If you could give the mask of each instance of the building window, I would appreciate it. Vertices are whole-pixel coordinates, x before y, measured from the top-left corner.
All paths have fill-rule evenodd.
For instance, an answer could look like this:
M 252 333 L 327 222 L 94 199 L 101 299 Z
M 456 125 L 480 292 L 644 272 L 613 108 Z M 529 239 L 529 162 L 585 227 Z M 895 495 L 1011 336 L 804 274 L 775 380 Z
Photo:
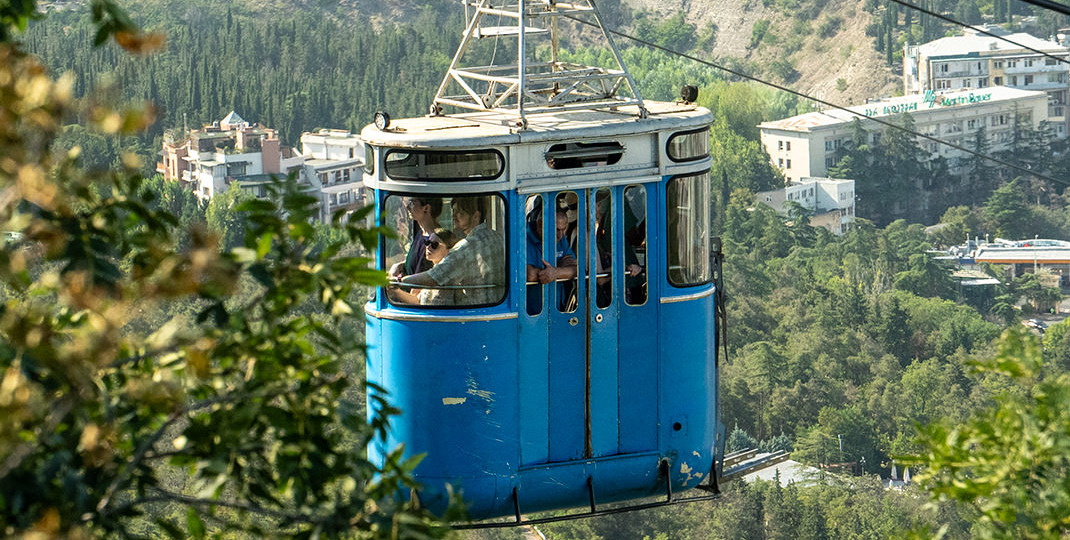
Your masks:
M 941 80 L 936 80 L 936 90 L 951 89 L 951 81 L 947 79 Z
M 972 130 L 976 129 L 976 123 L 977 123 L 975 119 L 970 119 L 968 120 L 967 121 L 967 129 L 972 131 Z
M 997 86 L 1001 86 L 1003 83 L 1003 78 L 998 76 L 993 78 L 993 84 Z
M 785 149 L 788 151 L 792 150 L 791 149 L 790 141 L 786 141 L 785 145 Z
M 993 68 L 996 69 L 1002 69 L 1003 67 L 1003 61 L 994 61 L 993 64 Z
M 782 141 L 778 141 L 778 150 L 783 150 L 784 148 L 784 141 L 780 140 Z
M 1057 65 L 1058 61 L 1057 59 L 1053 58 L 1046 58 L 1045 61 L 1045 65 L 1050 66 Z
M 779 158 L 781 159 L 778 159 L 778 167 L 783 168 L 784 166 L 784 162 L 783 158 Z
M 949 64 L 941 64 L 940 67 L 940 72 L 943 73 L 947 73 L 949 70 Z
M 964 88 L 970 88 L 971 86 L 971 80 L 969 79 L 963 79 L 962 86 Z
M 1024 62 L 1025 67 L 1033 67 L 1034 63 L 1034 60 L 1032 59 L 1026 59 Z
M 1009 60 L 1006 65 L 1008 69 L 1009 68 L 1015 68 L 1017 65 L 1017 61 L 1015 60 Z
M 1033 75 L 1028 75 L 1024 76 L 1024 82 L 1023 86 L 1027 86 L 1034 83 L 1033 82 L 1034 78 Z
M 1013 86 L 1017 86 L 1018 84 L 1018 77 L 1016 76 L 1012 76 L 1010 80 L 1010 85 Z
M 984 88 L 988 87 L 988 79 L 986 78 L 980 78 L 977 80 L 977 84 L 978 88 Z
M 826 168 L 831 168 L 835 166 L 836 162 L 834 158 L 830 157 L 826 158 L 825 163 Z
M 791 167 L 791 160 L 789 159 L 787 160 L 786 161 L 786 169 L 790 169 Z

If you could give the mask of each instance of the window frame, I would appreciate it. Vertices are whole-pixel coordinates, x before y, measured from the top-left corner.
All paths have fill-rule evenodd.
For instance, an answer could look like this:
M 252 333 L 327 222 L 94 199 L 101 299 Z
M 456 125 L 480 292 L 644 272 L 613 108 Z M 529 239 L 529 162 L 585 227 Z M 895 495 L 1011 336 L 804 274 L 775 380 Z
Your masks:
M 400 303 L 392 301 L 384 289 L 388 286 L 375 287 L 376 292 L 384 299 L 387 307 L 396 309 L 437 310 L 482 309 L 502 306 L 511 296 L 511 281 L 510 266 L 514 258 L 510 251 L 509 229 L 514 225 L 510 222 L 510 210 L 507 197 L 504 193 L 496 191 L 475 193 L 426 193 L 406 191 L 380 191 L 377 213 L 386 216 L 388 201 L 393 197 L 399 198 L 408 197 L 451 199 L 474 197 L 493 197 L 500 202 L 499 208 L 502 212 L 504 229 L 501 233 L 503 246 L 502 295 L 496 302 L 481 304 L 432 305 Z M 386 253 L 388 239 L 380 232 L 379 237 L 379 245 L 376 250 L 376 262 L 377 270 L 389 272 Z M 385 222 L 382 227 L 391 228 Z M 427 288 L 414 285 L 413 288 Z
M 665 148 L 666 156 L 675 163 L 684 163 L 702 160 L 710 156 L 710 145 L 709 141 L 710 133 L 710 127 L 706 126 L 695 129 L 682 131 L 673 133 L 666 141 Z M 670 149 L 673 147 L 673 141 L 678 137 L 697 134 L 700 133 L 706 133 L 706 150 L 704 154 L 683 158 L 675 157 Z M 783 144 L 784 140 L 778 140 L 779 143 Z
M 706 178 L 705 188 L 707 197 L 699 199 L 708 199 L 709 189 L 710 168 L 699 171 L 676 175 L 668 179 L 665 184 L 665 248 L 666 256 L 665 260 L 666 280 L 672 287 L 681 289 L 698 287 L 711 283 L 713 278 L 713 270 L 709 260 L 711 246 L 710 239 L 712 216 L 712 212 L 707 203 L 705 209 L 706 221 L 704 225 L 705 235 L 705 275 L 702 280 L 693 282 L 675 282 L 671 265 L 673 259 L 671 249 L 674 247 L 671 242 L 672 235 L 669 228 L 672 221 L 670 212 L 673 207 L 669 192 L 672 188 L 673 183 L 687 178 Z
M 383 178 L 395 181 L 422 182 L 469 182 L 494 181 L 501 177 L 505 171 L 506 161 L 503 153 L 499 149 L 490 148 L 463 150 L 437 150 L 402 148 L 387 148 L 383 158 Z M 469 155 L 490 154 L 495 156 L 498 163 L 497 171 L 494 175 L 486 176 L 468 176 L 464 177 L 456 176 L 430 177 L 402 176 L 391 174 L 390 155 L 400 153 L 419 155 Z

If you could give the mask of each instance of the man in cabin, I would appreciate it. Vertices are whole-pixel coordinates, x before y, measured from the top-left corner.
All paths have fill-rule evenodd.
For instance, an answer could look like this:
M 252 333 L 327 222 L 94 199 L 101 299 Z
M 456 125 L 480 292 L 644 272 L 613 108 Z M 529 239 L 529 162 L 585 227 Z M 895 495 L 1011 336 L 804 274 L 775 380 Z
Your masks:
M 564 281 L 577 277 L 577 259 L 568 241 L 565 237 L 569 222 L 566 212 L 562 210 L 556 211 L 556 238 L 554 259 L 556 266 L 546 261 L 543 256 L 543 213 L 540 206 L 533 210 L 534 215 L 527 233 L 527 262 L 526 271 L 528 286 L 528 314 L 538 314 L 541 310 L 541 287 L 532 283 L 544 284 L 558 282 L 558 298 L 561 309 L 565 309 L 566 302 Z
M 404 277 L 401 281 L 414 285 L 433 286 L 462 286 L 461 305 L 489 305 L 499 302 L 504 295 L 504 280 L 505 259 L 503 239 L 485 224 L 485 197 L 459 197 L 451 201 L 455 233 L 464 236 L 439 263 L 426 271 Z

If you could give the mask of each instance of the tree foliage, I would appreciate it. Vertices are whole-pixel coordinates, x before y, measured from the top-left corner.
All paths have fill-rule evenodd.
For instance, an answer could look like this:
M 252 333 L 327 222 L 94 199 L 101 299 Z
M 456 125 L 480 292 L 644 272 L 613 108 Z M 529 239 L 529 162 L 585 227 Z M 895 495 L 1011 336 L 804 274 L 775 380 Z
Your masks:
M 196 214 L 196 203 L 145 182 L 131 167 L 113 171 L 84 169 L 77 163 L 78 147 L 53 153 L 65 114 L 85 114 L 93 129 L 107 136 L 130 135 L 151 123 L 151 110 L 115 110 L 98 100 L 82 111 L 71 102 L 70 79 L 53 80 L 42 66 L 11 41 L 0 43 L 0 191 L 3 195 L 0 328 L 0 529 L 5 536 L 84 537 L 88 536 L 202 538 L 213 532 L 240 530 L 257 536 L 401 538 L 444 536 L 446 530 L 436 518 L 395 494 L 413 487 L 410 473 L 418 460 L 401 461 L 399 449 L 381 467 L 366 461 L 361 450 L 373 438 L 383 436 L 392 408 L 381 402 L 369 422 L 352 396 L 362 390 L 351 352 L 360 350 L 359 335 L 337 330 L 362 300 L 363 288 L 385 279 L 354 246 L 372 249 L 380 232 L 336 222 L 341 234 L 325 238 L 308 222 L 316 202 L 289 182 L 277 182 L 273 199 L 237 202 L 247 225 L 238 248 L 220 250 L 219 239 L 195 219 L 183 223 L 176 212 Z M 139 51 L 149 38 L 132 30 L 114 4 L 94 1 L 99 33 Z M 144 324 L 141 315 L 166 302 L 192 306 L 192 316 L 178 314 L 158 325 Z
M 913 461 L 926 466 L 917 477 L 935 497 L 947 497 L 970 505 L 980 513 L 979 536 L 983 538 L 1063 538 L 1070 529 L 1070 478 L 1067 474 L 1070 459 L 1070 373 L 1045 369 L 1040 340 L 1014 328 L 1004 334 L 995 358 L 974 364 L 978 370 L 1006 380 L 1008 387 L 997 395 L 994 402 L 975 412 L 964 422 L 937 421 L 922 430 L 920 441 L 923 449 Z

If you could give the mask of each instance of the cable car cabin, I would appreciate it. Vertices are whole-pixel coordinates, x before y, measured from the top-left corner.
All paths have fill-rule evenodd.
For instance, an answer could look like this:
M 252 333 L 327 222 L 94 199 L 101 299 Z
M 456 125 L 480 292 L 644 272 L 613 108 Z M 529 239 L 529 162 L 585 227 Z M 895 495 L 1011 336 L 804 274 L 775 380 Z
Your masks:
M 381 224 L 395 228 L 399 238 L 382 238 L 377 260 L 396 280 L 367 305 L 367 379 L 389 391 L 388 401 L 403 412 L 392 420 L 386 445 L 370 449 L 374 460 L 404 442 L 406 455 L 427 454 L 415 471 L 421 501 L 436 511 L 445 508 L 447 483 L 464 496 L 470 515 L 477 519 L 646 497 L 694 487 L 710 474 L 722 451 L 714 338 L 715 288 L 711 279 L 708 126 L 711 112 L 692 104 L 647 102 L 645 119 L 635 110 L 563 110 L 528 114 L 523 128 L 490 111 L 399 120 L 385 130 L 369 125 L 360 134 L 368 145 L 365 184 L 373 190 Z

